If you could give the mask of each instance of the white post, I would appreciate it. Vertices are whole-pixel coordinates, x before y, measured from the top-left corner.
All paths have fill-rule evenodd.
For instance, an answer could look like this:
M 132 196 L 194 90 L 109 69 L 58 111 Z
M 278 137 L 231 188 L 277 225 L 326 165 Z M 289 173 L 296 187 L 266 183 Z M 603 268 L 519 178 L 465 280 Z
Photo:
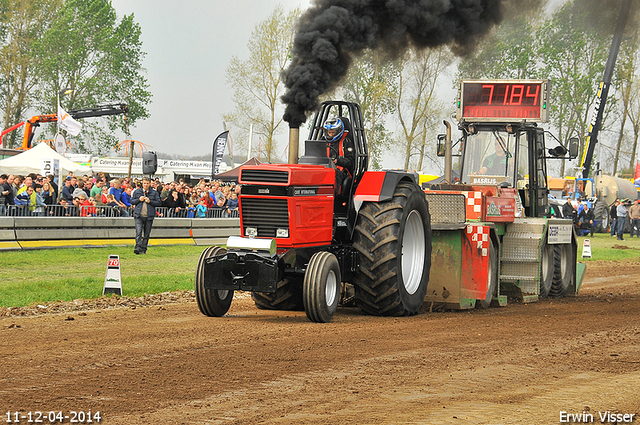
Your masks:
M 250 124 L 249 138 L 247 160 L 248 162 L 251 158 L 252 140 L 252 136 L 253 124 Z

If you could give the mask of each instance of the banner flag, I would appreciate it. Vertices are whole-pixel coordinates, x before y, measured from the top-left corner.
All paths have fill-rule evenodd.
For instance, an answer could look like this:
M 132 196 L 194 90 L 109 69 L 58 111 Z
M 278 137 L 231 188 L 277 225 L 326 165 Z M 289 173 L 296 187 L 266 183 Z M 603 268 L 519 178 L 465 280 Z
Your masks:
M 222 161 L 227 142 L 229 131 L 225 131 L 218 136 L 214 142 L 212 152 L 212 180 L 215 175 L 219 173 L 219 168 Z
M 640 162 L 636 162 L 634 178 L 634 183 L 636 186 L 640 186 Z
M 58 106 L 58 120 L 60 128 L 66 130 L 69 134 L 73 136 L 77 136 L 80 132 L 83 125 L 77 121 L 70 116 L 59 104 Z

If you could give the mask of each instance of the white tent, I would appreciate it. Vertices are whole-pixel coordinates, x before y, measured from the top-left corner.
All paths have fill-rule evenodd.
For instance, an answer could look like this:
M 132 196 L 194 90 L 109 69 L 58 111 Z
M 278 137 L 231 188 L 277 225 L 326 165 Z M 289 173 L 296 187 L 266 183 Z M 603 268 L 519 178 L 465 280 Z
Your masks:
M 34 147 L 20 154 L 1 160 L 0 161 L 0 174 L 26 175 L 30 173 L 42 173 L 43 160 L 58 160 L 60 169 L 64 173 L 71 172 L 75 175 L 91 175 L 91 167 L 78 164 L 67 159 L 52 149 L 44 143 L 40 143 Z

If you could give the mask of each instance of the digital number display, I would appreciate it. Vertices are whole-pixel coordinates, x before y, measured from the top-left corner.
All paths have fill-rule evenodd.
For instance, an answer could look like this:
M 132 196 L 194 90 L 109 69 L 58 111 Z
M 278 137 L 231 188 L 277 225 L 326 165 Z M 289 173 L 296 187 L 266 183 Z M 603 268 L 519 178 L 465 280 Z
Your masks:
M 462 81 L 460 86 L 458 116 L 459 120 L 465 119 L 469 121 L 525 121 L 546 122 L 547 118 L 548 80 L 500 80 L 498 81 Z

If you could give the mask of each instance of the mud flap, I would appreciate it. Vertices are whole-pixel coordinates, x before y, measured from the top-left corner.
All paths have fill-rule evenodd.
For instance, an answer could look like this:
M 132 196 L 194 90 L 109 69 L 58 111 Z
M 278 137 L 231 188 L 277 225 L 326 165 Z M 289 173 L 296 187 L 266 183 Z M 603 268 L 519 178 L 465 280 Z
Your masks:
M 586 269 L 586 265 L 587 264 L 578 262 L 576 265 L 576 277 L 575 275 L 576 280 L 575 287 L 576 285 L 575 293 L 573 294 L 577 294 L 580 291 L 584 276 Z

